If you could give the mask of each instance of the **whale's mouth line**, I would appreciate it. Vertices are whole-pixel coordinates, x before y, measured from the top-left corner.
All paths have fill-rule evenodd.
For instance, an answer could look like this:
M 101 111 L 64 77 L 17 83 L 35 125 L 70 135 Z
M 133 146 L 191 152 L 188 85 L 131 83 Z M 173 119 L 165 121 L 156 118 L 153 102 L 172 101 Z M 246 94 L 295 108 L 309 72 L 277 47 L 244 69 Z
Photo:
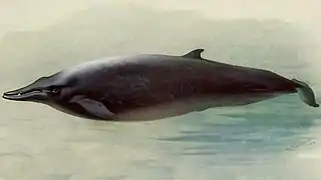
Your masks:
M 33 97 L 37 95 L 43 95 L 45 92 L 43 90 L 39 89 L 32 89 L 34 90 L 24 91 L 15 90 L 13 91 L 5 92 L 2 97 L 5 99 L 10 100 L 21 101 L 28 100 L 28 99 Z

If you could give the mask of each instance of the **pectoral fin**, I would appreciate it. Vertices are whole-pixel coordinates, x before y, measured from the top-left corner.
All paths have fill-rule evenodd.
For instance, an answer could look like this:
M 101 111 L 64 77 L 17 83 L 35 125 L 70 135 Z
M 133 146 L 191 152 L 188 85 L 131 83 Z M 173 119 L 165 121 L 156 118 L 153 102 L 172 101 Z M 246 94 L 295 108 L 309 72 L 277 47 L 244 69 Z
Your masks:
M 81 107 L 82 107 L 89 113 L 90 113 L 95 116 L 102 119 L 109 120 L 115 119 L 115 114 L 108 110 L 108 108 L 102 103 L 98 101 L 84 97 L 76 96 L 78 97 L 74 97 L 70 102 L 78 103 Z

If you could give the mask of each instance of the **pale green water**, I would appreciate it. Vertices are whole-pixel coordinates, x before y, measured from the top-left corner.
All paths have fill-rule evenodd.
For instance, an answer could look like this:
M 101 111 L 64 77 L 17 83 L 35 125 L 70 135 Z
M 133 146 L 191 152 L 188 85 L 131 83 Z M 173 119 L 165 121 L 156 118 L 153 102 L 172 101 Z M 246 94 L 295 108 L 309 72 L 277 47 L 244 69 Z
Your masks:
M 96 122 L 72 117 L 40 104 L 10 102 L 1 100 L 0 105 L 2 114 L 0 124 L 0 179 L 11 180 L 168 180 L 176 179 L 191 180 L 319 180 L 321 176 L 319 169 L 321 156 L 320 135 L 321 109 L 307 107 L 296 95 L 288 95 L 244 107 L 210 109 L 201 113 L 194 113 L 176 118 L 153 122 L 127 123 Z M 27 84 L 40 76 L 51 74 L 61 69 L 90 59 L 121 54 L 152 53 L 182 54 L 194 48 L 205 48 L 205 57 L 231 63 L 269 69 L 287 77 L 293 77 L 307 81 L 313 88 L 317 95 L 321 96 L 321 86 L 314 72 L 318 55 L 315 46 L 305 41 L 305 33 L 298 27 L 292 24 L 274 20 L 259 21 L 250 19 L 244 20 L 216 21 L 205 20 L 194 14 L 179 12 L 160 12 L 133 7 L 125 9 L 113 8 L 99 8 L 77 14 L 69 20 L 40 32 L 30 32 L 10 33 L 3 37 L 0 44 L 1 64 L 1 92 Z

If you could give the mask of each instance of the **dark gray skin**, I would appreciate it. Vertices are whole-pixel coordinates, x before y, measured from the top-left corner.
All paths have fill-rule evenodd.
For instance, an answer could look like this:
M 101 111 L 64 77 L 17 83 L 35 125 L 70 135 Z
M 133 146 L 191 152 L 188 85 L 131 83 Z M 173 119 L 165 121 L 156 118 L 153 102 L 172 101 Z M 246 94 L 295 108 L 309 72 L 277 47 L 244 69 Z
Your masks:
M 183 56 L 153 55 L 140 55 L 110 58 L 92 61 L 67 69 L 48 77 L 42 77 L 26 87 L 2 94 L 4 99 L 19 101 L 31 101 L 45 104 L 64 112 L 76 116 L 90 119 L 103 120 L 132 121 L 153 120 L 182 115 L 194 111 L 201 111 L 211 107 L 244 105 L 264 100 L 284 94 L 300 92 L 303 101 L 312 107 L 318 107 L 312 90 L 307 85 L 300 81 L 287 79 L 269 71 L 226 64 L 203 59 L 200 55 L 203 49 L 197 49 Z

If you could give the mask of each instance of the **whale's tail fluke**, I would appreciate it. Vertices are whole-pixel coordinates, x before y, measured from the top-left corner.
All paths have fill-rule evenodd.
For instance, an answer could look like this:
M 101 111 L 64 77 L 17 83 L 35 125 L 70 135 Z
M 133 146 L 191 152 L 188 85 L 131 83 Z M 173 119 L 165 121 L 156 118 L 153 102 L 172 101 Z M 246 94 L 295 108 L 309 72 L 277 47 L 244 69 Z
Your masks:
M 307 83 L 300 81 L 296 79 L 292 79 L 293 82 L 298 85 L 296 89 L 296 90 L 300 97 L 302 101 L 310 106 L 315 107 L 319 107 L 319 103 L 318 105 L 315 98 L 315 95 L 313 91 L 309 86 Z

